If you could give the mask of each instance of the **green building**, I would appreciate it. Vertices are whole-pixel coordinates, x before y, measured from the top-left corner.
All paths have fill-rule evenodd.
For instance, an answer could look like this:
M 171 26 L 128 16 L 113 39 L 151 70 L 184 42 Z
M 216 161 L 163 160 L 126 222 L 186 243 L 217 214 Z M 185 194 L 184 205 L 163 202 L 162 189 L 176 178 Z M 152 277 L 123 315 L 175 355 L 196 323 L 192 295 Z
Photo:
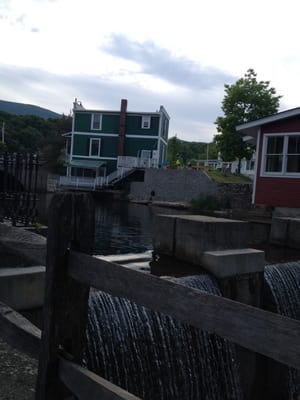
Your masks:
M 65 186 L 95 188 L 111 184 L 129 174 L 133 169 L 142 168 L 160 168 L 166 160 L 169 120 L 169 116 L 164 107 L 160 106 L 159 110 L 154 112 L 137 112 L 127 111 L 127 100 L 122 98 L 120 110 L 114 111 L 85 109 L 76 98 L 73 107 L 73 115 L 72 132 L 65 135 L 67 140 L 66 153 L 67 175 L 60 180 L 60 185 Z

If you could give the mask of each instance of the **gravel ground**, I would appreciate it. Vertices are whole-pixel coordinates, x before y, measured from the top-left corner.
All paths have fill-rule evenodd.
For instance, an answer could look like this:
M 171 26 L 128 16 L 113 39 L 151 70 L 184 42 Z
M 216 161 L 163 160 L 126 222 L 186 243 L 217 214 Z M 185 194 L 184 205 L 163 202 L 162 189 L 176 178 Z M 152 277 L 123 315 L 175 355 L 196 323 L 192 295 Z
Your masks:
M 37 374 L 38 364 L 37 360 L 15 349 L 8 344 L 0 337 L 0 400 L 34 400 L 35 394 L 35 387 Z

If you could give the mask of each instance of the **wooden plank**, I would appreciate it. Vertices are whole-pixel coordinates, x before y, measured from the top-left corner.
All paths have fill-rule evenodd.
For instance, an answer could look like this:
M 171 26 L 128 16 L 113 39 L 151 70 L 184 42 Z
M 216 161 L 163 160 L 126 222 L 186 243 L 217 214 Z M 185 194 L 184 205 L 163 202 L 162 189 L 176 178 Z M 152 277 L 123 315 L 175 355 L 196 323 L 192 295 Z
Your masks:
M 148 252 L 140 253 L 130 253 L 124 254 L 110 255 L 102 256 L 104 255 L 96 256 L 94 257 L 99 258 L 100 258 L 105 260 L 111 262 L 117 263 L 122 265 L 125 264 L 138 261 L 151 261 L 152 257 L 152 251 L 146 251 Z
M 144 306 L 171 316 L 178 320 L 218 335 L 248 349 L 259 353 L 300 370 L 300 322 L 289 318 L 204 292 L 181 285 L 149 274 L 145 274 L 128 268 L 83 254 L 72 251 L 69 258 L 69 273 L 74 279 L 104 291 L 112 295 L 126 298 Z
M 0 302 L 0 327 L 1 337 L 8 343 L 13 347 L 35 358 L 38 358 L 40 346 L 41 331 L 27 319 L 4 303 Z
M 89 288 L 69 278 L 67 270 L 69 249 L 72 248 L 89 253 L 94 242 L 94 223 L 95 219 L 93 201 L 89 194 L 56 193 L 53 198 L 49 210 L 49 222 L 47 244 L 46 280 L 44 307 L 44 318 L 36 396 L 38 400 L 64 399 L 69 393 L 58 377 L 58 357 L 59 349 L 62 348 L 73 356 L 75 361 L 81 360 L 85 337 Z
M 64 383 L 76 397 L 77 399 L 82 400 L 139 400 L 139 398 L 106 380 L 88 370 L 61 357 L 59 364 L 59 374 L 60 378 Z

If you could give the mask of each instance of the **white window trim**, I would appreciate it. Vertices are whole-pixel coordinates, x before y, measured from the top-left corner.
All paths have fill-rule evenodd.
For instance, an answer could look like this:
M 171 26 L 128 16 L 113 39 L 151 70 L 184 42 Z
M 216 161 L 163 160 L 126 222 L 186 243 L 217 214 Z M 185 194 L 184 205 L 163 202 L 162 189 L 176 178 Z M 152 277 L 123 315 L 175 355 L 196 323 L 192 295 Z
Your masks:
M 98 131 L 102 130 L 102 114 L 100 113 L 92 113 L 91 122 L 91 130 Z M 100 124 L 99 128 L 94 128 L 94 121 L 95 115 L 99 115 L 100 117 L 100 122 L 99 126 Z
M 144 129 L 150 129 L 151 127 L 151 115 L 143 115 L 142 117 L 141 128 Z M 144 126 L 145 124 L 146 122 L 148 125 L 149 126 Z
M 100 157 L 101 145 L 101 139 L 97 138 L 90 138 L 89 151 L 89 157 L 94 158 L 98 158 Z M 98 155 L 92 155 L 92 149 L 93 141 L 97 141 L 98 143 Z
M 276 133 L 268 133 L 264 134 L 263 141 L 262 151 L 261 156 L 262 157 L 261 161 L 260 176 L 263 177 L 286 178 L 295 178 L 299 179 L 300 173 L 296 172 L 295 173 L 287 172 L 286 171 L 287 158 L 288 142 L 288 137 L 293 136 L 300 136 L 300 132 L 280 132 Z M 284 136 L 283 153 L 282 172 L 266 172 L 266 162 L 267 142 L 269 137 L 277 137 L 280 136 Z

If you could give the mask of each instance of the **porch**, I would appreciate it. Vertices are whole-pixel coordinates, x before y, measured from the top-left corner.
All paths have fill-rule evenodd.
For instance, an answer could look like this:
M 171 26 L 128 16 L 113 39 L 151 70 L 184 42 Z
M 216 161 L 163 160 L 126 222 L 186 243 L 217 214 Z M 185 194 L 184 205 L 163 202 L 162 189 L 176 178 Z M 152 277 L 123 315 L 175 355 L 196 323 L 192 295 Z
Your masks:
M 154 168 L 158 168 L 158 160 L 155 158 L 145 157 L 137 157 L 119 156 L 117 160 L 117 169 L 111 173 L 106 175 L 105 161 L 85 160 L 72 160 L 68 165 L 67 176 L 60 176 L 59 185 L 62 188 L 66 188 L 78 190 L 94 191 L 97 189 L 113 185 L 126 177 L 131 173 L 137 169 Z

